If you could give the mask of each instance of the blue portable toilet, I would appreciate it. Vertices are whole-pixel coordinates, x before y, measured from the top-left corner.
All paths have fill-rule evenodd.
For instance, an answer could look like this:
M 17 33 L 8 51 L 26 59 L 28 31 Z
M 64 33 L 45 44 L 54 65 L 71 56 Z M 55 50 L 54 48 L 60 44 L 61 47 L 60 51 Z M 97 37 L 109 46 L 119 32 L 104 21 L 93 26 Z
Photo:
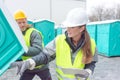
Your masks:
M 24 52 L 27 52 L 27 47 L 25 46 L 25 42 L 24 42 L 22 34 L 17 24 L 12 17 L 12 15 L 10 15 L 7 9 L 4 5 L 2 1 L 3 0 L 0 0 L 0 76 L 5 72 L 12 62 L 16 61 Z
M 34 21 L 34 26 L 37 30 L 41 31 L 43 35 L 44 43 L 45 45 L 49 42 L 55 38 L 55 33 L 54 24 L 55 26 L 54 22 L 47 20 L 42 20 L 40 21 Z
M 110 20 L 108 21 L 103 21 L 98 24 L 97 25 L 97 43 L 98 49 L 101 55 L 104 55 L 109 57 L 112 56 L 120 56 L 120 46 L 119 48 L 120 42 L 120 20 Z
M 107 57 L 114 56 L 120 56 L 120 46 L 119 48 L 120 42 L 120 20 L 107 20 L 109 21 L 104 21 L 94 22 L 87 25 L 88 32 L 89 32 L 91 36 L 95 37 L 95 42 L 96 40 L 98 50 L 100 55 L 107 56 Z M 96 26 L 96 30 L 95 28 Z M 93 36 L 92 34 L 93 32 Z
M 62 28 L 59 24 L 59 26 L 55 26 L 55 37 L 60 34 L 62 34 Z
M 28 22 L 27 20 L 28 24 L 35 26 L 34 25 L 34 24 L 32 20 L 28 20 Z
M 92 38 L 96 41 L 95 42 L 97 42 L 97 25 L 95 23 L 91 22 L 92 23 L 88 23 L 86 29 L 87 27 L 87 30 L 91 38 Z M 96 43 L 96 44 L 97 44 L 98 43 Z

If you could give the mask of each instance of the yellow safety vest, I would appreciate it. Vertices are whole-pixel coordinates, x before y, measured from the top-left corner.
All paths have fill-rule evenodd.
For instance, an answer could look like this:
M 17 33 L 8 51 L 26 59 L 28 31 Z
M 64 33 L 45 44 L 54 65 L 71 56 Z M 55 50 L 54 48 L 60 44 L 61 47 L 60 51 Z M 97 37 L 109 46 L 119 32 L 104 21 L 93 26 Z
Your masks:
M 70 50 L 71 52 L 71 50 L 68 44 L 65 40 L 66 36 L 65 38 L 65 35 L 59 35 L 56 39 L 56 61 L 57 69 L 56 67 L 57 76 L 59 80 L 76 80 L 75 76 L 73 75 L 68 74 L 64 74 L 61 69 L 62 68 L 73 68 L 84 69 L 85 65 L 85 64 L 82 63 L 82 56 L 83 58 L 82 50 L 78 51 L 77 55 L 76 56 L 73 64 L 72 65 L 71 54 Z M 93 56 L 95 52 L 95 49 L 96 45 L 94 40 L 92 38 L 91 41 L 91 45 Z
M 42 33 L 39 31 L 33 28 L 29 28 L 26 32 L 24 36 L 24 39 L 26 43 L 27 47 L 30 47 L 30 36 L 33 30 L 38 31 L 36 32 L 40 32 L 39 33 L 42 37 L 42 47 L 44 47 L 43 38 Z M 27 59 L 32 57 L 26 56 L 22 56 L 22 60 L 26 60 Z M 39 68 L 43 66 L 44 65 L 40 65 L 40 66 L 35 67 L 38 68 Z

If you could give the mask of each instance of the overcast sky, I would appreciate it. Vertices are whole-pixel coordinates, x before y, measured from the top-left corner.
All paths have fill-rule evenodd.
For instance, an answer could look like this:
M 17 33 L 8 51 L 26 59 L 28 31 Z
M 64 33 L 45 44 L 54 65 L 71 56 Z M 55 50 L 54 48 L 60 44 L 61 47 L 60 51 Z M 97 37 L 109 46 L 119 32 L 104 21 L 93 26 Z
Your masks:
M 120 0 L 87 0 L 87 6 L 94 6 L 104 4 L 109 5 L 113 5 L 115 3 L 120 3 Z
M 90 10 L 94 7 L 101 5 L 105 6 L 106 7 L 114 7 L 116 3 L 117 5 L 119 3 L 120 5 L 120 0 L 87 0 L 87 9 L 90 14 Z

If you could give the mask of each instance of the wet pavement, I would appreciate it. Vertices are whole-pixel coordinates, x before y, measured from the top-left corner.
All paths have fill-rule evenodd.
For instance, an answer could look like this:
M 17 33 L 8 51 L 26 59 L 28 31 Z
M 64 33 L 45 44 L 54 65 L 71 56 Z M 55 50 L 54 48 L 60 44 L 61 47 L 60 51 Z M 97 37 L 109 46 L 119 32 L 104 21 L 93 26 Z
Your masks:
M 108 57 L 110 58 L 103 56 L 98 55 L 100 56 L 98 56 L 99 59 L 98 63 L 96 65 L 95 71 L 91 79 L 92 80 L 120 80 L 120 75 L 119 77 L 120 73 L 120 57 Z M 18 69 L 14 68 L 12 69 L 10 69 L 5 72 L 1 77 L 0 75 L 0 80 L 19 80 L 19 75 L 16 75 L 16 70 Z M 57 80 L 55 70 L 55 63 L 54 65 L 55 61 L 52 61 L 50 64 L 50 70 L 53 80 Z M 40 80 L 37 76 L 32 80 Z
M 99 61 L 96 65 L 95 71 L 93 77 L 94 80 L 120 80 L 120 75 L 119 77 L 120 73 L 120 57 L 111 57 L 107 58 L 109 57 L 99 56 Z

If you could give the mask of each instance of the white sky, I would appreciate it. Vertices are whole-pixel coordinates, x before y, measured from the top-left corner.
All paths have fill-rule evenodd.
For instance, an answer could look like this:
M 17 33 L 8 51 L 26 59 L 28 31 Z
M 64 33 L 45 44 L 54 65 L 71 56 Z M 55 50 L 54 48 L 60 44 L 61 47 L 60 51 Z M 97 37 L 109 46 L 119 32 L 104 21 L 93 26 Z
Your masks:
M 91 6 L 102 5 L 100 4 L 105 5 L 103 4 L 109 5 L 113 5 L 115 3 L 120 3 L 120 0 L 87 0 L 87 6 Z
M 120 5 L 120 0 L 87 0 L 87 9 L 89 14 L 90 12 L 90 11 L 93 7 L 97 6 L 102 5 L 106 7 L 114 7 L 116 6 L 114 5 L 119 3 Z

